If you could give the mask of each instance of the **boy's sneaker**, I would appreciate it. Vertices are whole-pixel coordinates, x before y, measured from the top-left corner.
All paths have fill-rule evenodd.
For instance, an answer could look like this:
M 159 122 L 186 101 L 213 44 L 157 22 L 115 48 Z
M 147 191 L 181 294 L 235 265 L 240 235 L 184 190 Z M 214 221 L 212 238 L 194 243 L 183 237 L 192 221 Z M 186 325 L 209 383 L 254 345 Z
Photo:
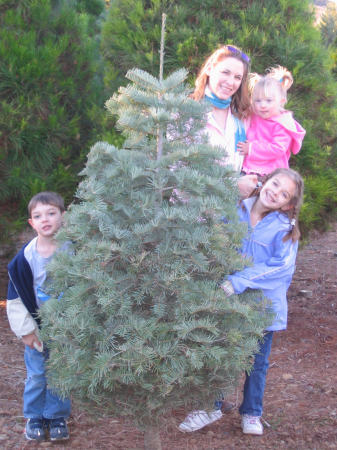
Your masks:
M 45 425 L 44 420 L 39 418 L 31 418 L 27 420 L 24 433 L 27 440 L 34 440 L 41 441 L 45 439 L 46 438 Z
M 65 420 L 62 416 L 61 418 L 51 419 L 49 419 L 49 437 L 51 441 L 61 440 L 65 440 L 69 438 L 69 433 L 67 425 Z
M 263 426 L 260 420 L 259 416 L 246 415 L 242 415 L 242 420 L 241 427 L 242 425 L 242 430 L 244 434 L 261 435 L 263 434 Z
M 202 410 L 194 411 L 187 415 L 184 421 L 178 427 L 180 431 L 185 432 L 191 432 L 196 431 L 218 420 L 223 416 L 221 410 L 215 410 L 208 413 Z

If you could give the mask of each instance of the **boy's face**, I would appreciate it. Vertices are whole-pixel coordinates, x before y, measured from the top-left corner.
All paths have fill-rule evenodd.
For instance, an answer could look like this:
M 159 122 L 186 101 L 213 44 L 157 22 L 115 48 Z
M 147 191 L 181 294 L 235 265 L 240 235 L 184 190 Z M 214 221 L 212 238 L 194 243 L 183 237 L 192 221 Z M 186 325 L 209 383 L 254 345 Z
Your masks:
M 61 212 L 59 208 L 53 205 L 49 204 L 37 203 L 35 207 L 31 210 L 31 217 L 28 221 L 32 228 L 37 232 L 38 236 L 47 237 L 52 237 L 58 231 L 62 224 L 62 219 L 65 212 Z

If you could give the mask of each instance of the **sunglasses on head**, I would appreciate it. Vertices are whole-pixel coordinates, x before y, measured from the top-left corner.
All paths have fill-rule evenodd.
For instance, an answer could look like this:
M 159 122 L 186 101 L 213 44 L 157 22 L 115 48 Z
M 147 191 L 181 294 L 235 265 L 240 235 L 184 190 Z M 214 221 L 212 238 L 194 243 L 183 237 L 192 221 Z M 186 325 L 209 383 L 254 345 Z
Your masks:
M 229 45 L 226 46 L 226 47 L 229 51 L 233 53 L 233 54 L 240 55 L 243 60 L 249 64 L 250 62 L 250 58 L 244 53 L 238 49 Z

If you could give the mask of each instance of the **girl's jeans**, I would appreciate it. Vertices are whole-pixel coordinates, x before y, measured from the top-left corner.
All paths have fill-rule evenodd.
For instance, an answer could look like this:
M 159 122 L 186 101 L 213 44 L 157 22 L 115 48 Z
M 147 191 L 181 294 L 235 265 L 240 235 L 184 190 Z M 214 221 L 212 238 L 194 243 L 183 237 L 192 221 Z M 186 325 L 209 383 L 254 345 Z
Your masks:
M 245 414 L 255 416 L 261 416 L 263 411 L 263 397 L 264 393 L 266 376 L 269 365 L 268 360 L 270 354 L 272 343 L 273 331 L 268 331 L 265 335 L 263 341 L 261 341 L 258 353 L 256 353 L 253 367 L 249 375 L 246 372 L 246 378 L 244 386 L 244 392 L 243 401 L 239 409 L 241 415 Z
M 61 399 L 47 387 L 47 381 L 45 371 L 45 363 L 48 358 L 48 351 L 39 352 L 26 346 L 24 356 L 27 373 L 27 377 L 23 397 L 24 405 L 23 409 L 24 417 L 29 418 L 47 418 L 45 419 L 65 418 L 69 417 L 71 408 L 69 399 Z

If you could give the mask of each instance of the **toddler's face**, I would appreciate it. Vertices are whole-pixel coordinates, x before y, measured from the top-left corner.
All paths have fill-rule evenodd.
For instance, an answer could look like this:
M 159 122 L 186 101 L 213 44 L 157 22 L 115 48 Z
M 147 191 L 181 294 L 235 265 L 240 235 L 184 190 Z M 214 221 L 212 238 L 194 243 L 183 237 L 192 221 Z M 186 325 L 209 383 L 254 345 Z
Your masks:
M 279 93 L 275 93 L 267 95 L 262 92 L 258 92 L 260 93 L 255 94 L 253 98 L 253 108 L 255 113 L 259 116 L 264 119 L 268 119 L 274 116 L 279 115 L 282 109 L 284 102 Z
M 39 236 L 46 237 L 52 237 L 58 231 L 62 224 L 62 220 L 63 214 L 58 207 L 50 204 L 37 203 L 35 207 L 31 210 L 31 217 L 28 221 L 29 223 Z

